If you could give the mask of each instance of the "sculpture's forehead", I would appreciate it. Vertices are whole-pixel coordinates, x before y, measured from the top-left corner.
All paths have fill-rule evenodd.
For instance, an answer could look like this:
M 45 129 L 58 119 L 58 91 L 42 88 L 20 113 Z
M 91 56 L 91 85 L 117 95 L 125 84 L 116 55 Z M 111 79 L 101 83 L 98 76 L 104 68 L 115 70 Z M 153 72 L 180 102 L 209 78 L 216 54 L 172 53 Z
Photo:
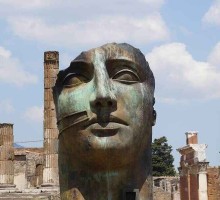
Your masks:
M 86 51 L 82 52 L 80 55 L 75 58 L 75 60 L 82 60 L 93 63 L 98 61 L 103 62 L 101 61 L 105 62 L 106 60 L 110 60 L 119 59 L 128 60 L 138 64 L 141 65 L 143 64 L 143 59 L 137 49 L 130 47 L 130 49 L 126 49 L 126 47 L 122 47 L 116 44 L 108 44 L 103 46 Z

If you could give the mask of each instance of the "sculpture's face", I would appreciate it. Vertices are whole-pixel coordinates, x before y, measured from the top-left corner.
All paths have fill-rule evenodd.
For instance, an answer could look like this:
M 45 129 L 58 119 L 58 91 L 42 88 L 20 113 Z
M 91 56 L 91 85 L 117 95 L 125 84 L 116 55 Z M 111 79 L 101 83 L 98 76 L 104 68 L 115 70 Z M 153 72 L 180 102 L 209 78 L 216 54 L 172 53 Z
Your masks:
M 146 150 L 151 141 L 151 131 L 154 120 L 153 111 L 153 90 L 150 85 L 153 81 L 153 75 L 146 63 L 136 52 L 132 53 L 125 48 L 122 48 L 115 44 L 110 44 L 83 53 L 75 59 L 65 71 L 61 71 L 55 88 L 55 101 L 57 112 L 58 122 L 58 126 L 60 133 L 59 140 L 63 147 L 59 150 L 71 154 L 73 158 L 80 159 L 82 162 L 91 163 L 99 161 L 100 163 L 104 162 L 109 163 L 109 160 L 113 160 L 115 165 L 122 165 L 133 161 L 142 151 Z

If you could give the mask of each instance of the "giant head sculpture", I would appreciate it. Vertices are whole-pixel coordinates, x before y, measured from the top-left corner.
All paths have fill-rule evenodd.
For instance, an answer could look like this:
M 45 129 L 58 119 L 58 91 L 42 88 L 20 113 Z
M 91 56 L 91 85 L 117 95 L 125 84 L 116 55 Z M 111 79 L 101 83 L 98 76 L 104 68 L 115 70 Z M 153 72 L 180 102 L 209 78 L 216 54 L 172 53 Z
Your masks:
M 148 65 L 143 54 L 137 49 L 128 44 L 120 44 L 112 43 L 83 52 L 73 60 L 68 68 L 59 72 L 56 84 L 54 88 L 54 98 L 56 109 L 59 133 L 59 168 L 61 195 L 61 199 L 86 199 L 97 200 L 106 199 L 119 200 L 132 198 L 141 199 L 152 199 L 151 172 L 151 154 L 152 126 L 155 124 L 156 114 L 153 107 L 154 103 L 154 86 L 155 84 L 153 74 Z

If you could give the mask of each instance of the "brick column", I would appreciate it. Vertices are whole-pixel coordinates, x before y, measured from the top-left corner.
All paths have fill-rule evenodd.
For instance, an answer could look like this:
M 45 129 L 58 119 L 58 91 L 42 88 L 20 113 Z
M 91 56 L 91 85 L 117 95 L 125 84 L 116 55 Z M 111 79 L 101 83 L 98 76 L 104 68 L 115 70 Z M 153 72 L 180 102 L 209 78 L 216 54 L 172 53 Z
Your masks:
M 43 182 L 42 186 L 58 186 L 59 184 L 58 171 L 58 131 L 56 121 L 57 123 L 56 118 L 55 105 L 54 105 L 52 89 L 56 81 L 58 70 L 59 72 L 59 53 L 55 51 L 49 51 L 44 53 L 44 163 L 43 178 Z
M 13 164 L 14 157 L 13 138 L 13 124 L 12 124 L 2 123 L 4 124 L 0 124 L 0 189 L 8 189 L 13 187 L 14 188 L 15 187 L 14 182 L 14 162 Z
M 189 194 L 188 189 L 189 191 L 188 182 L 189 182 L 188 179 L 188 169 L 184 167 L 179 167 L 178 170 L 179 170 L 180 178 L 180 199 L 183 200 L 189 200 Z

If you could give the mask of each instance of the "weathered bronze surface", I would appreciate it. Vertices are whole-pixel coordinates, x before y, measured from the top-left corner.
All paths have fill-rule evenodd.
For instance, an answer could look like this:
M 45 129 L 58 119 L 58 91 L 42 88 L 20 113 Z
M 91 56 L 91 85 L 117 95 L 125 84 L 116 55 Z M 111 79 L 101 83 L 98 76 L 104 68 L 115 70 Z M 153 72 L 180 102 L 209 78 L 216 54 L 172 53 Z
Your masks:
M 139 50 L 127 44 L 121 44 L 111 43 L 82 53 L 72 61 L 68 68 L 59 72 L 56 84 L 54 88 L 54 99 L 56 108 L 59 132 L 59 169 L 61 196 L 62 199 L 75 200 L 116 200 L 129 199 L 152 200 L 151 152 L 152 128 L 155 122 L 156 114 L 153 108 L 154 102 L 154 77 L 144 56 Z

